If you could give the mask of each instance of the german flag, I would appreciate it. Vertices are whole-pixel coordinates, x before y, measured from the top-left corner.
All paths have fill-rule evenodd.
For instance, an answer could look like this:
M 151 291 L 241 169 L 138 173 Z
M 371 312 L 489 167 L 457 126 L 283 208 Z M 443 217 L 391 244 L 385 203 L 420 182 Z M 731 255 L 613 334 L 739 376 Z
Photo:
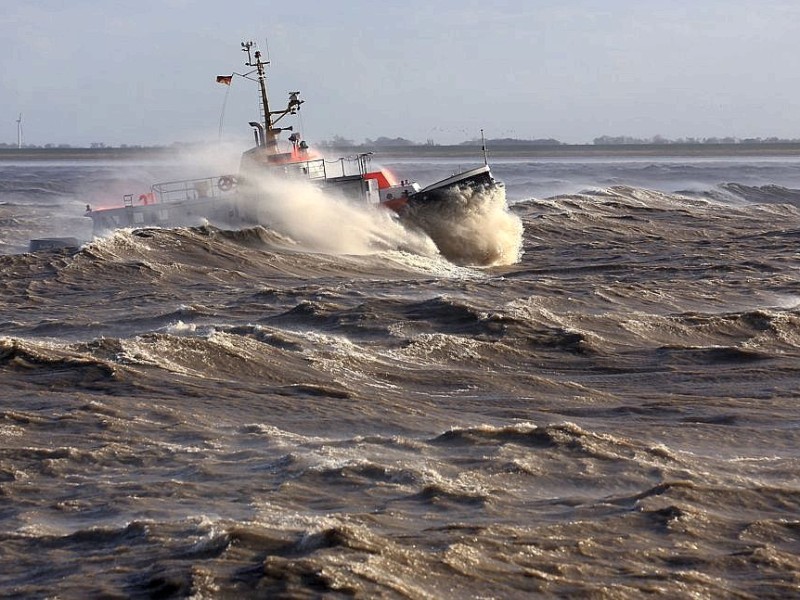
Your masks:
M 231 83 L 233 75 L 224 76 L 226 75 L 221 75 L 216 77 L 216 81 L 217 83 L 221 83 L 225 85 L 231 85 Z

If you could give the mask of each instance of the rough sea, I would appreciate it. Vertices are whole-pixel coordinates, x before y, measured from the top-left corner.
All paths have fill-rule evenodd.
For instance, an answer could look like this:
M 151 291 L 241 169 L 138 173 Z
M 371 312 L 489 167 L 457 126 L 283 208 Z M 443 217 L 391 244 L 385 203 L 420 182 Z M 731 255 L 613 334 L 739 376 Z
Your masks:
M 198 166 L 181 162 L 25 161 L 0 163 L 0 596 L 7 598 L 598 598 L 800 598 L 800 158 L 617 158 L 495 159 L 492 172 L 506 183 L 505 197 L 475 216 L 443 257 L 422 236 L 370 211 L 287 189 L 282 204 L 295 210 L 289 227 L 128 229 L 86 243 L 79 249 L 27 253 L 28 239 L 59 235 L 91 239 L 91 224 L 82 211 L 147 189 L 151 182 L 197 175 Z M 412 157 L 387 163 L 397 173 L 425 184 L 472 165 L 461 159 Z

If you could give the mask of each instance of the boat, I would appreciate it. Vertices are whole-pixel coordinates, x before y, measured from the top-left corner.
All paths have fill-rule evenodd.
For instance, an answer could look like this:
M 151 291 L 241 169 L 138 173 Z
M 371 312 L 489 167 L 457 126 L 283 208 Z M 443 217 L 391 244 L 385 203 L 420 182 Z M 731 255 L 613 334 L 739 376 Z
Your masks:
M 217 81 L 228 85 L 235 75 L 257 83 L 259 97 L 260 121 L 249 122 L 256 144 L 242 154 L 238 173 L 204 178 L 156 183 L 146 192 L 124 195 L 121 206 L 97 208 L 87 205 L 85 215 L 93 220 L 93 235 L 102 235 L 119 228 L 194 226 L 208 223 L 219 227 L 269 226 L 268 200 L 265 196 L 264 185 L 255 183 L 266 177 L 278 177 L 283 180 L 307 182 L 322 189 L 333 191 L 349 199 L 374 205 L 390 210 L 401 220 L 415 208 L 443 202 L 449 195 L 465 189 L 484 190 L 503 185 L 492 177 L 484 146 L 484 165 L 459 173 L 423 188 L 411 179 L 396 180 L 387 170 L 371 168 L 372 152 L 329 160 L 312 149 L 292 126 L 280 126 L 286 117 L 297 114 L 304 102 L 299 91 L 290 92 L 287 107 L 271 111 L 267 86 L 266 67 L 268 63 L 253 42 L 242 42 L 241 47 L 247 56 L 245 65 L 251 69 L 248 73 L 217 77 Z M 282 148 L 280 137 L 283 132 L 291 132 L 287 140 L 290 146 Z

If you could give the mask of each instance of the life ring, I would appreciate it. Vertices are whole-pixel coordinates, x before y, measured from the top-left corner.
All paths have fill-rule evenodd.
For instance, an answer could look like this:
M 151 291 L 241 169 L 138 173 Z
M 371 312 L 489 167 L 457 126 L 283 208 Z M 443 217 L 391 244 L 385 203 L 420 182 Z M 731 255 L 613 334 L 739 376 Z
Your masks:
M 147 205 L 150 203 L 151 199 L 151 194 L 141 194 L 138 199 L 143 205 Z
M 224 192 L 228 191 L 232 189 L 236 186 L 236 179 L 231 176 L 223 176 L 219 178 L 217 185 L 219 189 Z

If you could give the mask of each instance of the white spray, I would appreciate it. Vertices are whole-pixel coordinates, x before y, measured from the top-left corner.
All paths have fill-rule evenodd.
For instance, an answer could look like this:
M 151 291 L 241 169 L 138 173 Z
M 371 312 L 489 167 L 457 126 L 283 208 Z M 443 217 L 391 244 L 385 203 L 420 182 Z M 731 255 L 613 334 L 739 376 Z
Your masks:
M 388 210 L 361 202 L 350 201 L 301 180 L 293 181 L 275 177 L 262 176 L 257 179 L 248 177 L 247 183 L 253 196 L 254 209 L 259 222 L 289 237 L 311 251 L 335 254 L 353 254 L 360 255 L 389 250 L 403 250 L 426 256 L 435 256 L 439 253 L 434 243 L 424 234 L 404 228 Z
M 435 243 L 444 257 L 457 265 L 486 266 L 496 266 L 512 264 L 520 260 L 522 251 L 523 225 L 519 217 L 508 210 L 504 187 L 497 187 L 490 190 L 478 190 L 467 188 L 450 193 L 444 200 L 428 204 L 420 204 L 410 207 L 404 216 L 404 220 L 426 232 Z

